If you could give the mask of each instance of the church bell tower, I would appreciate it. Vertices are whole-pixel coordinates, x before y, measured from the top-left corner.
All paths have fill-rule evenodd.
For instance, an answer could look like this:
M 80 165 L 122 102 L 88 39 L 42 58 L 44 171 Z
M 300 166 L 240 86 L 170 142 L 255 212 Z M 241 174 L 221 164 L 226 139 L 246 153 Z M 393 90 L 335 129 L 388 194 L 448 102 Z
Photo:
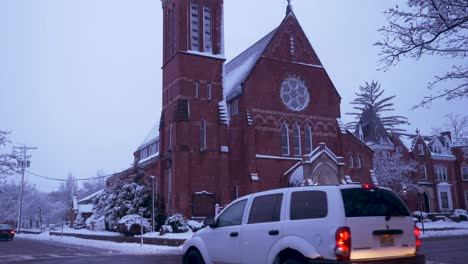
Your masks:
M 210 152 L 219 153 L 219 102 L 223 100 L 223 66 L 224 62 L 223 31 L 223 0 L 162 0 L 163 16 L 163 64 L 162 107 L 160 130 L 160 145 L 162 157 L 167 161 L 161 170 L 163 181 L 166 212 L 171 213 L 178 212 L 191 215 L 187 207 L 194 192 L 216 188 L 203 185 L 207 182 L 214 182 L 215 172 L 201 175 L 197 171 L 211 171 L 203 166 Z

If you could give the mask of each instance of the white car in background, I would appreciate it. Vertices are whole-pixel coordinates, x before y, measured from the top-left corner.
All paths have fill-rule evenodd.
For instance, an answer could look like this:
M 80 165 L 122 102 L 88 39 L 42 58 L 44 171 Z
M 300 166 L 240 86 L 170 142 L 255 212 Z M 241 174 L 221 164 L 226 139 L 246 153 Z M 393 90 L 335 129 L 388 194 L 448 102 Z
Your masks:
M 205 218 L 205 224 L 209 226 L 199 231 L 184 243 L 184 263 L 236 263 L 255 264 L 266 263 L 271 264 L 324 263 L 425 263 L 425 257 L 416 253 L 421 243 L 418 230 L 406 206 L 391 190 L 367 185 L 340 185 L 338 186 L 315 186 L 288 188 L 256 193 L 242 197 L 232 202 L 215 218 Z

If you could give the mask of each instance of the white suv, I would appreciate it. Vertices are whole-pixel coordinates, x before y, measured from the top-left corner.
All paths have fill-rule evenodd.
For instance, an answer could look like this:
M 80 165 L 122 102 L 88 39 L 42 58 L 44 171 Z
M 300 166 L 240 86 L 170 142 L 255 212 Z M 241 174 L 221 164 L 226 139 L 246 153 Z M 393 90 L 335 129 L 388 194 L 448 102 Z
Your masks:
M 184 263 L 244 263 L 248 264 L 273 263 L 328 263 L 332 262 L 347 263 L 425 263 L 424 255 L 415 254 L 420 245 L 419 232 L 405 205 L 391 190 L 367 185 L 340 185 L 338 186 L 314 186 L 279 189 L 247 195 L 232 202 L 215 218 L 205 218 L 206 228 L 199 231 L 184 243 Z

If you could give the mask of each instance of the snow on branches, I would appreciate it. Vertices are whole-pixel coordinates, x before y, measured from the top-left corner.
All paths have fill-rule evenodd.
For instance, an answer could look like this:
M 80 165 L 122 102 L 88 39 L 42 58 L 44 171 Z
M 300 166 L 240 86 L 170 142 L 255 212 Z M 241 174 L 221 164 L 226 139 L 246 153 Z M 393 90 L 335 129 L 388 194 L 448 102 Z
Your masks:
M 346 124 L 349 130 L 355 130 L 363 112 L 372 108 L 379 117 L 382 124 L 387 131 L 393 131 L 402 132 L 405 130 L 398 127 L 401 125 L 408 124 L 407 118 L 403 116 L 398 116 L 394 115 L 388 116 L 383 116 L 383 112 L 389 112 L 394 111 L 394 103 L 390 101 L 396 97 L 396 95 L 381 98 L 385 90 L 381 89 L 380 85 L 377 81 L 373 81 L 370 83 L 366 82 L 364 86 L 359 86 L 359 92 L 355 93 L 356 97 L 351 103 L 355 112 L 345 113 L 355 117 L 355 121 Z
M 6 145 L 10 142 L 8 138 L 9 132 L 7 131 L 0 130 L 0 176 L 9 175 L 19 171 L 17 166 L 16 165 L 16 157 L 17 157 L 16 153 L 12 150 L 7 149 Z
M 381 62 L 384 69 L 394 66 L 404 57 L 418 59 L 425 55 L 434 55 L 461 59 L 460 65 L 453 65 L 451 70 L 438 76 L 428 84 L 428 89 L 432 90 L 442 82 L 451 81 L 452 85 L 436 93 L 424 97 L 420 103 L 413 108 L 424 106 L 436 99 L 443 98 L 449 100 L 457 98 L 468 98 L 468 65 L 464 59 L 468 53 L 468 9 L 466 0 L 407 0 L 408 7 L 403 10 L 397 6 L 386 11 L 388 24 L 379 30 L 383 35 L 384 39 L 375 43 L 380 49 Z
M 376 151 L 373 158 L 374 166 L 374 171 L 380 185 L 391 189 L 402 197 L 411 192 L 419 192 L 420 188 L 412 178 L 412 174 L 417 171 L 417 165 L 418 163 L 412 160 L 408 161 L 404 160 L 401 154 L 397 153 L 390 153 L 386 151 Z

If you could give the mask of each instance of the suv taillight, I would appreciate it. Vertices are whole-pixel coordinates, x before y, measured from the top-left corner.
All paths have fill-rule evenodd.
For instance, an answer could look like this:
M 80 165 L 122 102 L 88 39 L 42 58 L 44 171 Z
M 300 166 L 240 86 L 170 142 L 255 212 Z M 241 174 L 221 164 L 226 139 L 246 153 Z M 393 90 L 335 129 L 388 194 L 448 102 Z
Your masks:
M 418 227 L 416 225 L 414 228 L 415 241 L 416 246 L 416 250 L 420 250 L 419 249 L 422 243 L 420 239 L 420 231 Z
M 336 240 L 335 253 L 337 260 L 349 260 L 350 258 L 351 246 L 351 235 L 349 227 L 341 227 L 337 229 L 335 237 Z

